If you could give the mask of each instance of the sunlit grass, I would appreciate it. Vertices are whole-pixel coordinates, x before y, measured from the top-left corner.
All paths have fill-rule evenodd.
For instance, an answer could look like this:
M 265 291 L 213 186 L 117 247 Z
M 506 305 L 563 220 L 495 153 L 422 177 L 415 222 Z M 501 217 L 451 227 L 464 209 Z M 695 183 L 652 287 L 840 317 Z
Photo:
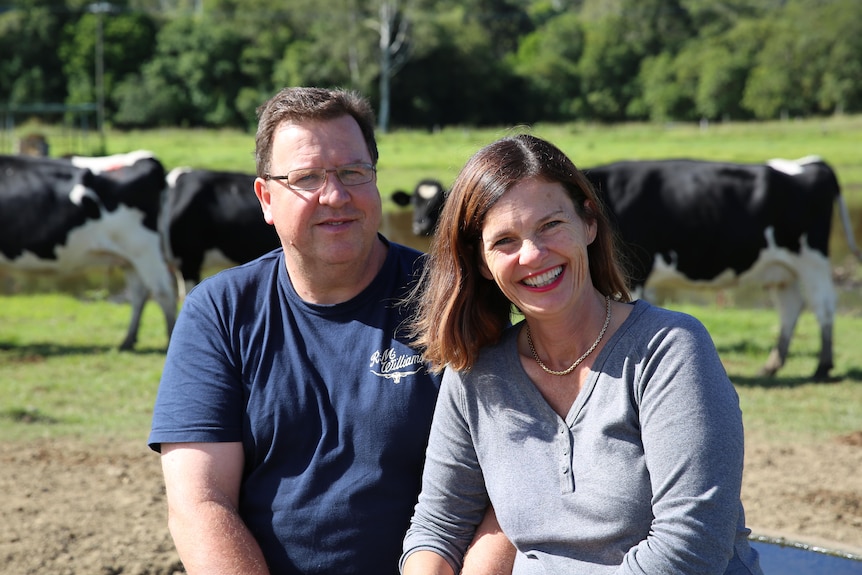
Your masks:
M 167 340 L 163 315 L 154 303 L 147 304 L 142 322 L 138 346 L 134 352 L 121 352 L 116 349 L 126 331 L 130 314 L 130 306 L 106 301 L 84 301 L 60 294 L 0 296 L 0 435 L 7 439 L 59 435 L 145 438 L 151 414 L 152 404 L 163 364 Z
M 773 309 L 740 309 L 720 307 L 715 305 L 701 306 L 671 303 L 667 306 L 689 313 L 701 320 L 710 332 L 727 371 L 739 394 L 747 432 L 771 441 L 818 440 L 862 430 L 862 358 L 859 354 L 859 339 L 862 334 L 862 316 L 857 313 L 842 313 L 836 319 L 834 339 L 835 367 L 833 371 L 834 382 L 812 382 L 811 377 L 817 365 L 820 342 L 819 328 L 813 314 L 805 312 L 799 320 L 787 363 L 775 378 L 763 378 L 759 372 L 777 338 L 779 317 Z
M 129 306 L 107 301 L 84 301 L 65 294 L 0 296 L 0 436 L 7 440 L 22 440 L 45 436 L 112 437 L 145 440 L 164 359 L 165 344 L 164 321 L 157 306 L 149 302 L 143 319 L 138 350 L 130 353 L 115 350 L 127 326 Z M 816 440 L 862 430 L 862 357 L 858 352 L 858 342 L 862 336 L 862 316 L 856 314 L 839 315 L 836 326 L 834 382 L 814 383 L 810 380 L 816 366 L 820 335 L 812 314 L 807 313 L 801 318 L 787 364 L 773 380 L 757 375 L 777 334 L 777 313 L 769 307 L 745 309 L 707 305 L 677 304 L 671 302 L 666 305 L 698 317 L 709 330 L 727 370 L 740 396 L 747 432 L 777 442 Z

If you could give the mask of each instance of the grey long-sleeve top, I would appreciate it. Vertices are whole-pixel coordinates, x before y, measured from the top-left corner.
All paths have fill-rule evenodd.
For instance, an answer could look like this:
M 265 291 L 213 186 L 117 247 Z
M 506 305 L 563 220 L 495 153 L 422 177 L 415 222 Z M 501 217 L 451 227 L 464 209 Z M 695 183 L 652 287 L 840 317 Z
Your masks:
M 749 545 L 740 495 L 743 464 L 743 426 L 737 396 L 706 330 L 695 318 L 638 301 L 629 317 L 603 348 L 586 383 L 564 421 L 552 410 L 524 372 L 517 350 L 518 324 L 509 329 L 498 344 L 483 351 L 471 372 L 445 371 L 431 431 L 419 501 L 404 542 L 404 558 L 416 550 L 430 550 L 442 555 L 458 574 L 465 551 L 489 501 L 493 504 L 501 527 L 518 550 L 513 575 L 552 574 L 699 574 L 761 574 L 756 553 Z

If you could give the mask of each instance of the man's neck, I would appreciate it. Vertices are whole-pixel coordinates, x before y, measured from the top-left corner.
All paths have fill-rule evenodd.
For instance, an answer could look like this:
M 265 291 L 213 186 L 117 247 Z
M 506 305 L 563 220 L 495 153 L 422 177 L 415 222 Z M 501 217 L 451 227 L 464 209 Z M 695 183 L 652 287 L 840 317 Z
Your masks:
M 343 264 L 323 264 L 319 262 L 308 262 L 292 258 L 286 253 L 285 259 L 287 270 L 293 286 L 300 298 L 307 302 L 317 304 L 333 304 L 345 302 L 356 296 L 372 282 L 384 264 L 389 249 L 378 237 L 367 257 Z

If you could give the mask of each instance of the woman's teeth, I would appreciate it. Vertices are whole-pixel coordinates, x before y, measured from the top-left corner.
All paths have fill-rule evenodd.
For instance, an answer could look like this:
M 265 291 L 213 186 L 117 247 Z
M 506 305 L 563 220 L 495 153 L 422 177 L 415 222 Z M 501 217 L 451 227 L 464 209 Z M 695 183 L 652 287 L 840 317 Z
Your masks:
M 562 272 L 563 266 L 558 267 L 541 274 L 524 279 L 523 282 L 527 285 L 533 287 L 542 287 L 549 284 L 559 276 Z

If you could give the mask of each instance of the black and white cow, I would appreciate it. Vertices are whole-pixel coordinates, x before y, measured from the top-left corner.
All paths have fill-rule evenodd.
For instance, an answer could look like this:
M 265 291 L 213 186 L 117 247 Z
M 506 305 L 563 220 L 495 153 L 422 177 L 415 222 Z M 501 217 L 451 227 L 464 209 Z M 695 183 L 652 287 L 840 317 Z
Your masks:
M 75 166 L 81 168 L 86 168 L 96 174 L 112 173 L 122 169 L 133 165 L 140 160 L 147 160 L 152 161 L 156 159 L 153 152 L 146 150 L 136 150 L 125 153 L 120 153 L 104 156 L 84 156 L 72 155 L 65 158 Z
M 419 182 L 412 193 L 408 193 L 402 190 L 398 190 L 392 193 L 391 198 L 399 206 L 413 206 L 413 218 L 412 223 L 413 233 L 418 236 L 429 236 L 433 234 L 444 204 L 446 190 L 440 181 L 435 179 L 425 179 Z
M 260 205 L 254 192 L 255 175 L 251 174 L 185 168 L 175 168 L 168 174 L 163 226 L 168 240 L 169 259 L 181 273 L 187 290 L 200 281 L 202 268 L 211 266 L 224 267 L 247 262 L 279 246 L 280 242 L 273 226 L 265 223 Z
M 587 169 L 585 174 L 601 193 L 625 243 L 629 246 L 633 287 L 724 287 L 742 284 L 772 288 L 781 319 L 780 336 L 764 367 L 762 374 L 772 376 L 784 364 L 797 321 L 806 303 L 817 317 L 821 332 L 821 349 L 814 379 L 825 380 L 833 366 L 833 328 L 837 299 L 828 252 L 833 205 L 837 202 L 841 210 L 846 211 L 835 172 L 819 158 L 810 157 L 795 161 L 775 160 L 762 165 L 686 160 L 626 161 Z M 852 233 L 845 227 L 851 248 L 856 249 Z
M 151 294 L 163 311 L 169 338 L 176 318 L 177 301 L 174 284 L 164 256 L 158 225 L 161 192 L 164 186 L 165 171 L 161 163 L 150 154 L 135 155 L 133 160 L 101 174 L 75 165 L 67 159 L 31 158 L 20 156 L 0 156 L 0 266 L 27 271 L 49 271 L 59 273 L 74 273 L 92 267 L 117 265 L 124 268 L 133 310 L 130 324 L 120 349 L 132 349 L 136 341 L 143 307 Z
M 763 375 L 773 376 L 784 363 L 798 318 L 806 303 L 817 317 L 821 332 L 821 349 L 814 379 L 825 380 L 833 366 L 833 326 L 837 300 L 828 253 L 833 206 L 837 202 L 849 247 L 861 261 L 862 255 L 856 247 L 836 176 L 830 166 L 815 156 L 796 160 L 773 160 L 764 164 L 744 164 L 689 160 L 625 161 L 583 170 L 604 199 L 623 241 L 629 248 L 630 274 L 635 295 L 643 296 L 646 288 L 675 287 L 726 287 L 743 284 L 773 288 L 781 319 L 780 336 L 763 369 Z M 434 197 L 412 196 L 415 233 L 433 233 L 444 194 L 442 187 Z

